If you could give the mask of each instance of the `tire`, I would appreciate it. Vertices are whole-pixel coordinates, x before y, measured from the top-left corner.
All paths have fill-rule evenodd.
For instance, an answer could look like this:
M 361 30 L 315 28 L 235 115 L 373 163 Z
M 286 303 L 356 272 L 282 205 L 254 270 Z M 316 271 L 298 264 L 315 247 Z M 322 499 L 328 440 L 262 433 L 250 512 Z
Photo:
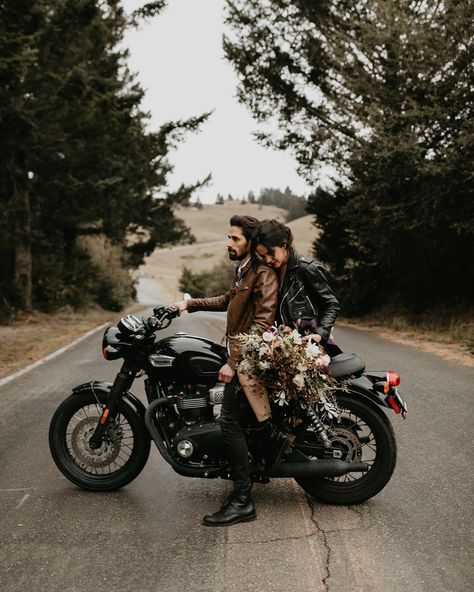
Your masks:
M 305 491 L 318 500 L 326 503 L 348 505 L 361 503 L 371 498 L 381 491 L 389 481 L 396 465 L 397 447 L 392 426 L 384 412 L 368 401 L 345 394 L 339 394 L 337 398 L 338 404 L 343 411 L 341 423 L 333 422 L 331 428 L 340 431 L 333 439 L 333 444 L 340 448 L 343 454 L 342 459 L 351 462 L 366 462 L 371 465 L 366 473 L 352 473 L 339 477 L 300 478 L 296 480 Z M 315 439 L 314 432 L 306 430 L 305 440 L 310 441 Z M 356 417 L 360 422 L 355 422 Z
M 100 393 L 96 398 L 92 392 L 71 395 L 57 409 L 51 421 L 49 433 L 49 445 L 52 456 L 57 466 L 67 479 L 82 488 L 91 491 L 113 491 L 125 486 L 138 476 L 148 460 L 151 442 L 142 419 L 128 403 L 125 398 L 121 400 L 117 417 L 108 432 L 100 449 L 93 451 L 88 446 L 88 441 L 98 422 L 108 397 Z

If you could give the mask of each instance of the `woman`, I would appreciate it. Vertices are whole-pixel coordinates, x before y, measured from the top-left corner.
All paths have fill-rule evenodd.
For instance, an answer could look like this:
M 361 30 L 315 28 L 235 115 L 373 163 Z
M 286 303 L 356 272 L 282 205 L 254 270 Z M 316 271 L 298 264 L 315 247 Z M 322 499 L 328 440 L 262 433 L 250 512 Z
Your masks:
M 275 220 L 263 220 L 258 227 L 252 239 L 252 251 L 254 256 L 276 270 L 280 285 L 276 324 L 297 328 L 307 341 L 311 339 L 324 347 L 330 356 L 334 356 L 342 352 L 330 338 L 330 334 L 340 308 L 338 301 L 328 283 L 321 265 L 298 254 L 292 246 L 293 240 L 290 228 Z M 266 390 L 258 381 L 239 371 L 239 380 L 257 419 L 265 429 L 264 433 L 272 431 L 270 404 Z M 269 468 L 270 472 L 279 464 L 283 450 L 281 450 Z

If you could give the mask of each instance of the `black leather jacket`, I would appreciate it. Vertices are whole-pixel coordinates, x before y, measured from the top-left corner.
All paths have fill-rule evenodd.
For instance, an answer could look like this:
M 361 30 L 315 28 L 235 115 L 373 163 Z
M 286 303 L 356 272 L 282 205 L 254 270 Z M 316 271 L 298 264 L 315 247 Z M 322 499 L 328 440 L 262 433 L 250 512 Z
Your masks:
M 320 334 L 324 341 L 328 339 L 340 308 L 338 300 L 332 291 L 325 276 L 324 269 L 317 261 L 308 259 L 293 251 L 290 254 L 286 275 L 280 287 L 280 293 L 278 311 L 279 322 L 290 327 L 295 327 L 298 320 L 312 332 Z

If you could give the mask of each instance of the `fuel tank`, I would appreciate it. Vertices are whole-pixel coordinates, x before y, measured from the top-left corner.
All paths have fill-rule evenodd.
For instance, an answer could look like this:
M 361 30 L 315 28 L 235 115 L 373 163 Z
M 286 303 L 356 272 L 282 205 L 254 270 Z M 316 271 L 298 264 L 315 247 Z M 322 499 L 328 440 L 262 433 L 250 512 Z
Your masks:
M 162 380 L 173 381 L 184 383 L 215 384 L 219 370 L 227 361 L 227 349 L 218 343 L 202 337 L 178 334 L 161 340 L 155 343 L 149 359 L 154 374 Z

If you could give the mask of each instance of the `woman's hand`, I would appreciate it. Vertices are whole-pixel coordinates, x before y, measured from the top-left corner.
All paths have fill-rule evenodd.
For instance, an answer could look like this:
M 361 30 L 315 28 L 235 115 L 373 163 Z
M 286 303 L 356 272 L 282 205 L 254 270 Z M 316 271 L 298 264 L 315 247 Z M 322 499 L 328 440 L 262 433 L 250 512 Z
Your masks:
M 307 341 L 311 340 L 319 344 L 321 343 L 322 339 L 321 335 L 313 333 L 303 336 L 302 339 L 303 341 Z

